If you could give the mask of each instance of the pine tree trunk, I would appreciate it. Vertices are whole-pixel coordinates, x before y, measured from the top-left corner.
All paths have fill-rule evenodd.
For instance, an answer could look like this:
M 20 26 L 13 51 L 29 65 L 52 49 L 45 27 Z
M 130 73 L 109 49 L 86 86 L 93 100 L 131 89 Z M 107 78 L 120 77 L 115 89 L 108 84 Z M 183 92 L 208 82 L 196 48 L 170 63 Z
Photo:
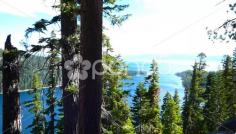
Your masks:
M 11 36 L 9 35 L 5 43 L 5 49 L 3 55 L 3 81 L 2 79 L 3 85 L 3 133 L 6 134 L 19 134 L 21 131 L 21 124 L 20 107 L 19 88 L 19 61 L 18 52 L 17 48 L 16 48 L 11 45 Z
M 87 71 L 88 75 L 87 79 L 80 81 L 79 104 L 80 104 L 79 113 L 80 116 L 79 121 L 79 134 L 101 134 L 100 130 L 101 110 L 102 84 L 101 75 L 95 75 L 95 78 L 93 78 L 93 74 L 96 70 L 97 72 L 101 72 L 102 68 L 101 62 L 97 62 L 102 59 L 102 0 L 81 0 L 81 37 L 80 35 L 81 41 L 81 45 L 80 49 L 82 58 L 91 62 L 92 66 L 96 63 L 95 70 L 91 68 Z
M 61 26 L 62 46 L 62 82 L 63 96 L 64 116 L 64 134 L 74 134 L 78 133 L 78 112 L 79 114 L 78 97 L 79 97 L 78 93 L 71 93 L 70 91 L 66 90 L 69 84 L 69 80 L 68 76 L 67 76 L 70 70 L 67 70 L 64 66 L 65 62 L 69 60 L 72 61 L 73 57 L 76 53 L 76 48 L 78 48 L 78 44 L 73 44 L 69 43 L 68 38 L 77 34 L 77 19 L 76 15 L 73 11 L 69 11 L 63 8 L 68 8 L 69 6 L 62 7 L 64 6 L 62 6 L 61 13 Z M 76 6 L 76 0 L 61 0 L 61 5 L 66 5 L 71 4 L 69 5 Z
M 47 95 L 48 99 L 47 101 L 49 106 L 48 111 L 49 109 L 48 114 L 50 117 L 50 121 L 49 121 L 47 133 L 50 134 L 54 134 L 55 132 L 55 95 L 54 97 L 56 88 L 55 79 L 56 81 L 55 76 L 55 61 L 56 55 L 54 51 L 56 51 L 53 49 L 55 49 L 53 45 L 51 45 L 50 52 L 51 53 L 49 63 L 49 86 Z

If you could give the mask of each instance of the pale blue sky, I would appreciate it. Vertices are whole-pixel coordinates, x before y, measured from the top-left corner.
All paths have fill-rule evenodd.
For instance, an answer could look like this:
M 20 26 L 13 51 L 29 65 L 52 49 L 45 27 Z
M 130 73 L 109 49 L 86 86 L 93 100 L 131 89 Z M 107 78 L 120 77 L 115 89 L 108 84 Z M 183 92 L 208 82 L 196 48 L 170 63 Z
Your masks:
M 211 57 L 217 57 L 222 56 L 225 54 L 231 54 L 235 46 L 235 43 L 226 44 L 217 42 L 219 43 L 214 44 L 208 40 L 206 29 L 206 27 L 214 28 L 221 24 L 232 16 L 232 14 L 227 14 L 228 4 L 233 2 L 233 0 L 226 0 L 223 4 L 216 5 L 223 0 L 120 0 L 124 3 L 130 4 L 130 8 L 126 10 L 127 13 L 131 13 L 133 15 L 119 27 L 115 27 L 111 26 L 106 23 L 107 30 L 105 31 L 109 36 L 116 53 L 121 54 L 126 59 L 144 59 L 156 58 L 161 62 L 171 64 L 177 64 L 176 61 L 180 64 L 185 64 L 190 66 L 194 60 L 194 58 L 199 52 L 204 52 Z M 30 26 L 36 21 L 42 18 L 49 18 L 59 12 L 50 8 L 54 1 L 55 0 L 0 0 L 0 46 L 2 49 L 7 34 L 12 34 L 13 42 L 16 46 L 21 47 L 19 43 L 24 37 L 24 32 L 26 28 Z M 35 36 L 31 40 L 34 44 L 39 35 Z M 188 60 L 183 60 L 184 57 L 189 57 Z M 162 58 L 167 56 L 173 58 Z M 216 62 L 212 66 L 216 67 Z
M 182 54 L 191 54 L 196 55 L 202 51 L 209 55 L 222 55 L 228 53 L 228 55 L 235 46 L 236 45 L 221 45 L 224 43 L 217 43 L 217 45 L 212 45 L 212 42 L 208 40 L 207 32 L 205 27 L 215 28 L 223 23 L 226 19 L 230 18 L 230 14 L 227 14 L 226 11 L 228 7 L 229 0 L 217 6 L 215 5 L 222 0 L 136 0 L 130 8 L 134 9 L 133 16 L 122 25 L 122 27 L 116 28 L 110 28 L 108 32 L 112 39 L 114 47 L 121 53 L 125 55 L 148 54 L 159 55 Z M 122 48 L 125 47 L 126 49 Z

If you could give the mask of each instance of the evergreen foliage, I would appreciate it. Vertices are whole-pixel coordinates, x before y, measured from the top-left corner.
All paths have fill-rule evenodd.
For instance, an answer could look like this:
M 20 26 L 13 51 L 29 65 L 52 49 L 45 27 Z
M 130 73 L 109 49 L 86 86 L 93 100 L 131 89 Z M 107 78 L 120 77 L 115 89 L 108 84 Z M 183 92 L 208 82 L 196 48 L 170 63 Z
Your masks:
M 202 127 L 202 123 L 204 119 L 203 112 L 204 99 L 203 94 L 205 90 L 204 88 L 205 84 L 203 75 L 206 64 L 205 60 L 206 56 L 204 53 L 200 53 L 198 56 L 199 58 L 199 62 L 195 62 L 194 66 L 193 67 L 193 72 L 190 89 L 185 89 L 189 91 L 186 91 L 185 100 L 183 108 L 183 121 L 184 134 L 202 134 L 203 132 Z
M 179 129 L 183 130 L 182 125 L 183 125 L 181 113 L 180 100 L 178 91 L 176 88 L 175 93 L 173 97 L 174 102 L 175 100 L 176 106 L 176 112 L 177 116 L 176 114 L 177 122 L 176 124 L 179 126 L 181 126 L 181 128 Z
M 233 61 L 233 87 L 231 91 L 231 95 L 232 95 L 231 99 L 232 99 L 231 103 L 232 107 L 231 115 L 232 117 L 236 117 L 236 48 L 233 52 L 232 63 Z
M 217 131 L 218 127 L 223 123 L 223 121 L 227 119 L 226 94 L 223 83 L 222 76 L 220 72 L 216 73 L 214 72 L 210 72 L 207 78 L 207 81 L 206 90 L 204 94 L 204 96 L 206 100 L 206 105 L 205 103 L 203 114 L 204 112 L 204 129 L 205 133 Z
M 223 78 L 225 91 L 228 93 L 226 93 L 227 97 L 227 101 L 228 107 L 227 106 L 229 118 L 232 118 L 236 116 L 236 80 L 235 82 L 236 74 L 236 54 L 234 49 L 233 56 L 234 57 L 227 56 L 229 55 L 225 56 L 225 57 L 223 61 Z
M 49 57 L 48 55 L 49 64 L 48 71 L 49 69 L 48 76 L 48 86 L 49 86 L 46 94 L 47 98 L 46 103 L 47 101 L 47 108 L 45 110 L 45 114 L 49 116 L 50 119 L 47 121 L 46 126 L 46 133 L 53 134 L 55 133 L 55 124 L 56 118 L 55 120 L 56 114 L 55 110 L 56 104 L 55 92 L 57 84 L 56 75 L 56 69 L 55 65 L 57 64 L 57 54 L 56 43 L 55 45 L 56 40 L 52 39 L 54 38 L 52 37 L 49 42 L 50 46 Z
M 113 50 L 110 44 L 109 38 L 103 35 L 103 51 L 102 59 L 104 66 L 104 72 L 103 77 L 95 80 L 89 79 L 84 85 L 84 81 L 80 81 L 80 86 L 89 90 L 79 90 L 78 85 L 74 85 L 68 78 L 66 68 L 63 72 L 60 68 L 66 60 L 72 60 L 73 54 L 81 54 L 92 62 L 93 59 L 97 60 L 101 60 L 101 33 L 102 21 L 92 21 L 94 24 L 84 21 L 89 16 L 94 15 L 97 19 L 102 20 L 102 12 L 104 17 L 108 18 L 113 25 L 119 25 L 131 15 L 127 14 L 120 14 L 129 6 L 118 2 L 120 0 L 102 0 L 103 5 L 97 1 L 93 1 L 95 6 L 90 6 L 93 4 L 86 4 L 86 0 L 82 1 L 82 5 L 86 8 L 100 6 L 101 8 L 94 8 L 97 12 L 85 12 L 81 15 L 81 1 L 71 0 L 72 1 L 64 0 L 63 4 L 53 6 L 61 9 L 61 15 L 55 16 L 50 20 L 41 19 L 26 30 L 26 37 L 29 38 L 29 35 L 33 32 L 43 33 L 47 31 L 47 27 L 62 21 L 62 40 L 55 39 L 56 34 L 48 38 L 41 38 L 38 45 L 32 45 L 32 50 L 26 50 L 30 53 L 38 52 L 42 50 L 49 49 L 47 57 L 35 55 L 29 57 L 23 62 L 20 79 L 20 87 L 24 89 L 32 87 L 31 93 L 33 97 L 32 101 L 24 102 L 34 116 L 32 124 L 28 126 L 34 134 L 53 133 L 66 133 L 87 132 L 100 132 L 100 118 L 101 92 L 90 92 L 92 88 L 100 90 L 103 84 L 102 94 L 103 96 L 101 125 L 103 134 L 183 134 L 205 134 L 216 131 L 224 121 L 230 118 L 236 117 L 236 48 L 232 57 L 228 55 L 224 57 L 223 64 L 223 69 L 216 72 L 207 73 L 205 70 L 206 64 L 206 56 L 203 52 L 198 55 L 198 59 L 193 66 L 193 71 L 186 71 L 182 74 L 176 74 L 182 77 L 185 93 L 181 116 L 180 100 L 177 89 L 173 97 L 169 92 L 164 97 L 162 106 L 160 110 L 160 88 L 157 62 L 153 60 L 150 71 L 152 73 L 145 78 L 145 83 L 141 82 L 136 89 L 133 99 L 133 104 L 131 108 L 128 103 L 129 91 L 122 90 L 125 85 L 124 80 L 128 79 L 127 68 L 125 63 L 119 55 L 114 55 Z M 229 40 L 236 40 L 233 30 L 236 26 L 236 21 L 233 19 L 227 21 L 215 31 L 209 31 L 209 35 L 213 35 L 213 39 Z M 62 90 L 64 88 L 64 97 L 57 106 L 60 107 L 58 113 L 56 113 L 56 104 L 55 89 L 60 77 L 64 78 Z M 42 85 L 39 74 L 33 72 L 35 68 L 39 69 L 41 77 L 45 78 L 44 84 L 49 87 L 47 91 L 47 106 L 46 110 L 43 109 L 41 99 Z M 76 15 L 82 16 L 80 21 L 83 21 L 82 30 L 84 35 L 92 35 L 91 37 L 82 36 L 82 44 L 78 35 Z M 225 30 L 224 37 L 216 31 L 222 28 Z M 89 130 L 90 121 L 95 123 L 92 127 L 97 130 Z M 230 5 L 230 9 L 235 12 L 236 4 Z M 77 118 L 79 109 L 83 118 Z M 98 49 L 88 49 L 94 45 Z M 87 114 L 86 112 L 91 110 L 95 112 Z M 95 31 L 89 29 L 90 26 L 96 29 Z M 68 94 L 72 94 L 69 98 L 65 99 Z M 80 119 L 80 127 L 76 126 Z M 96 32 L 97 37 L 90 33 Z M 81 96 L 79 102 L 78 92 Z M 100 16 L 95 15 L 98 11 Z M 89 41 L 92 36 L 93 40 Z M 101 69 L 100 63 L 98 68 Z M 57 73 L 61 71 L 63 74 Z M 7 82 L 7 79 L 2 80 Z M 93 116 L 91 119 L 89 115 Z M 76 119 L 72 119 L 76 116 Z
M 45 130 L 45 121 L 46 121 L 43 111 L 42 101 L 41 96 L 42 96 L 41 92 L 42 88 L 42 83 L 38 73 L 34 73 L 32 81 L 32 89 L 34 89 L 30 92 L 33 96 L 33 99 L 29 101 L 25 102 L 25 106 L 28 107 L 30 112 L 34 115 L 32 124 L 27 127 L 32 129 L 31 132 L 33 134 L 44 134 Z
M 161 114 L 162 118 L 161 117 L 163 128 L 163 133 L 166 134 L 182 134 L 182 128 L 180 120 L 182 120 L 178 117 L 180 117 L 180 113 L 178 104 L 176 102 L 177 94 L 175 94 L 175 100 L 171 95 L 171 94 L 167 92 L 167 93 L 164 97 L 163 102 Z
M 149 102 L 147 96 L 147 89 L 145 87 L 144 83 L 140 82 L 135 92 L 135 96 L 133 98 L 132 115 L 133 119 L 133 123 L 135 127 L 136 134 L 147 134 L 148 132 L 148 130 L 146 130 L 148 126 L 147 123 L 147 114 L 149 106 Z
M 113 51 L 108 38 L 104 35 L 103 38 L 103 61 L 105 72 L 103 76 L 103 98 L 102 125 L 102 129 L 104 134 L 134 134 L 134 128 L 132 124 L 131 114 L 130 109 L 127 102 L 128 92 L 123 90 L 124 83 L 123 80 L 128 78 L 126 66 L 120 57 L 121 56 L 114 56 L 110 53 Z
M 160 108 L 159 104 L 160 98 L 160 93 L 159 78 L 157 62 L 154 60 L 153 60 L 150 68 L 151 74 L 146 77 L 146 82 L 148 85 L 149 86 L 147 94 L 147 98 L 149 102 L 147 110 L 147 127 L 148 133 L 157 134 L 161 134 L 162 132 L 162 126 L 160 116 Z
M 58 116 L 59 118 L 56 123 L 56 133 L 59 134 L 63 134 L 64 132 L 64 117 L 63 108 L 63 104 L 62 100 L 60 100 L 57 106 L 58 106 Z

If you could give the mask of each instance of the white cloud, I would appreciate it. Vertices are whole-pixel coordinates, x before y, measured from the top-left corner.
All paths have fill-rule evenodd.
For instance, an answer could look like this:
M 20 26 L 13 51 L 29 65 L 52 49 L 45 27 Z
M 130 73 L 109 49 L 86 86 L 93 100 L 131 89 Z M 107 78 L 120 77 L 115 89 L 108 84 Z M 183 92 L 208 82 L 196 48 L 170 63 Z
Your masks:
M 23 17 L 25 17 L 25 22 L 23 23 L 17 21 L 18 17 L 13 21 L 14 20 L 9 20 L 6 18 L 1 18 L 6 20 L 4 20 L 4 25 L 0 25 L 0 36 L 1 34 L 0 43 L 0 48 L 4 48 L 4 45 L 5 39 L 8 34 L 12 34 L 12 43 L 20 49 L 24 49 L 20 42 L 26 38 L 24 36 L 26 28 L 31 26 L 31 23 L 27 23 L 32 21 L 34 22 L 42 18 L 42 14 L 46 16 L 53 16 L 59 13 L 59 12 L 52 8 L 53 5 L 57 5 L 59 1 L 60 0 L 0 0 L 0 13 L 2 13 Z M 32 44 L 36 44 L 38 40 L 40 34 L 36 34 L 30 38 L 29 41 Z M 9 23 L 6 22 L 10 21 L 9 22 Z M 22 18 L 21 21 L 23 20 Z
M 110 27 L 106 32 L 110 36 L 112 44 L 116 52 L 125 56 L 128 55 L 143 54 L 162 55 L 185 54 L 189 54 L 196 55 L 200 52 L 204 52 L 208 55 L 217 55 L 230 54 L 235 46 L 234 44 L 226 45 L 222 43 L 218 43 L 214 45 L 208 39 L 205 27 L 209 27 L 214 28 L 221 24 L 226 20 L 228 16 L 226 12 L 228 8 L 228 3 L 233 2 L 230 0 L 217 6 L 215 5 L 222 0 L 147 0 L 132 0 L 130 7 L 133 15 L 119 28 Z M 55 10 L 50 7 L 54 4 L 54 0 L 0 0 L 0 12 L 1 12 L 28 17 L 37 17 L 37 13 L 41 13 L 50 15 L 55 14 Z M 15 38 L 16 45 L 23 37 L 24 33 L 14 32 L 16 33 L 12 33 Z M 0 42 L 4 42 L 2 39 Z
M 235 44 L 227 45 L 223 43 L 218 43 L 214 44 L 210 41 L 208 39 L 206 28 L 207 27 L 215 28 L 221 24 L 226 20 L 229 15 L 227 15 L 226 11 L 228 8 L 228 3 L 223 3 L 217 6 L 216 5 L 220 1 L 212 0 L 177 0 L 137 0 L 137 3 L 134 5 L 142 4 L 143 8 L 140 8 L 137 15 L 134 11 L 133 16 L 128 20 L 119 28 L 111 28 L 106 32 L 110 35 L 112 43 L 116 52 L 123 55 L 146 54 L 160 55 L 181 54 L 191 54 L 196 55 L 201 52 L 204 52 L 208 55 L 219 55 L 230 54 L 235 46 Z
M 53 1 L 55 0 L 1 0 L 0 3 L 0 12 L 5 13 L 6 13 L 19 16 L 30 17 L 37 17 L 36 14 L 38 13 L 42 13 L 50 15 L 52 15 L 56 13 L 55 9 L 51 9 L 53 8 L 51 6 L 58 3 L 57 0 Z

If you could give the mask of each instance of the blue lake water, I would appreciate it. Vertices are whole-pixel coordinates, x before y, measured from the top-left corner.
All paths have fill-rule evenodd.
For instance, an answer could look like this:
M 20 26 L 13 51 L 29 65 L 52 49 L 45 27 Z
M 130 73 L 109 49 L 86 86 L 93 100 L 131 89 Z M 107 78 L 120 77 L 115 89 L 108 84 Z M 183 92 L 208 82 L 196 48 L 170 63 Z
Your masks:
M 180 97 L 183 98 L 184 94 L 181 78 L 175 75 L 175 73 L 180 72 L 184 70 L 186 70 L 186 68 L 178 68 L 174 66 L 176 65 L 160 64 L 162 65 L 158 65 L 159 69 L 159 81 L 161 90 L 160 94 L 160 98 L 162 101 L 162 99 L 167 92 L 174 94 L 175 90 L 178 90 Z M 132 78 L 127 81 L 134 84 L 129 87 L 124 87 L 124 89 L 130 90 L 131 96 L 135 95 L 134 94 L 134 92 L 139 82 L 144 82 L 146 76 L 142 75 L 135 75 L 137 76 L 132 76 Z M 128 70 L 139 71 L 143 71 L 148 73 L 146 74 L 149 74 L 150 66 L 150 64 L 146 63 L 147 64 L 139 63 L 128 63 Z
M 173 72 L 166 70 L 166 66 L 164 64 L 163 66 L 161 65 L 159 70 L 160 74 L 160 81 L 159 79 L 161 89 L 160 96 L 161 101 L 166 92 L 171 92 L 169 93 L 174 94 L 175 90 L 177 89 L 181 98 L 184 96 L 184 91 L 182 85 L 181 78 L 177 77 L 175 74 L 175 72 Z M 29 109 L 25 107 L 24 107 L 23 103 L 26 101 L 31 100 L 32 98 L 30 94 L 26 92 L 24 92 L 20 94 L 21 109 L 22 119 L 22 123 L 23 129 L 22 127 L 23 134 L 27 134 L 30 133 L 30 130 L 25 128 L 32 122 L 33 116 L 30 112 L 29 114 Z M 131 76 L 133 77 L 129 80 L 126 80 L 126 82 L 133 83 L 131 86 L 128 86 L 124 87 L 124 90 L 129 90 L 130 92 L 129 103 L 132 104 L 131 100 L 135 90 L 139 82 L 140 82 L 144 81 L 145 77 L 146 76 L 141 75 L 137 75 L 135 76 Z M 138 66 L 135 64 L 129 64 L 129 70 L 133 70 L 135 71 L 139 70 L 146 71 L 148 72 L 149 68 L 149 65 L 148 64 L 144 65 L 141 66 L 143 67 Z M 0 134 L 2 131 L 2 95 L 0 95 Z M 58 99 L 61 97 L 61 91 L 58 90 L 56 95 Z M 44 100 L 47 98 L 43 97 L 43 101 Z M 45 90 L 42 92 L 46 92 Z M 46 104 L 43 105 L 46 106 Z
M 32 123 L 33 117 L 33 115 L 29 112 L 29 108 L 28 108 L 24 106 L 24 102 L 32 100 L 32 95 L 27 92 L 21 92 L 20 95 L 21 112 L 22 120 L 21 120 L 22 122 L 22 134 L 28 134 L 30 133 L 30 129 L 26 128 Z M 2 109 L 2 100 L 3 98 L 1 93 L 0 98 L 0 134 L 2 133 L 2 115 L 3 117 L 2 112 L 3 112 Z M 62 94 L 59 88 L 57 88 L 56 93 L 56 97 L 58 101 L 60 99 Z M 42 97 L 43 106 L 46 107 L 47 107 L 46 103 L 46 99 L 45 95 L 43 96 L 45 97 Z M 42 94 L 44 94 L 46 94 L 46 89 L 44 89 L 43 91 L 42 89 Z M 57 107 L 56 112 L 58 109 Z

